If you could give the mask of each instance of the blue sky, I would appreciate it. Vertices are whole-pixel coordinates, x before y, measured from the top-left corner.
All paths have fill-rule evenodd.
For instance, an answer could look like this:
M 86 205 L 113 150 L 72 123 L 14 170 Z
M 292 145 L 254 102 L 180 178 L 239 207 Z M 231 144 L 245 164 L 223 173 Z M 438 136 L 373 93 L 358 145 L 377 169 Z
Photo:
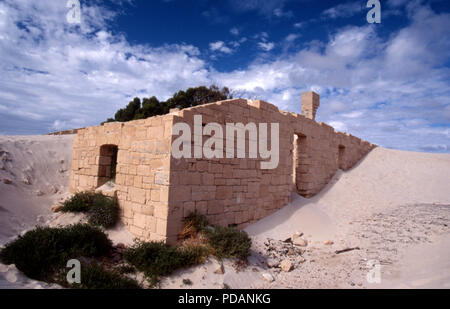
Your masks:
M 318 120 L 382 146 L 399 149 L 450 153 L 450 3 L 445 0 L 381 0 L 381 24 L 367 24 L 367 1 L 260 0 L 111 0 L 107 1 L 81 0 L 81 25 L 69 24 L 66 19 L 66 0 L 35 1 L 31 0 L 0 0 L 0 134 L 40 134 L 52 131 L 98 124 L 135 97 L 158 96 L 162 101 L 178 90 L 193 86 L 216 84 L 230 87 L 236 96 L 269 101 L 285 111 L 300 112 L 300 96 L 303 91 L 313 90 L 321 94 L 321 106 L 318 113 Z

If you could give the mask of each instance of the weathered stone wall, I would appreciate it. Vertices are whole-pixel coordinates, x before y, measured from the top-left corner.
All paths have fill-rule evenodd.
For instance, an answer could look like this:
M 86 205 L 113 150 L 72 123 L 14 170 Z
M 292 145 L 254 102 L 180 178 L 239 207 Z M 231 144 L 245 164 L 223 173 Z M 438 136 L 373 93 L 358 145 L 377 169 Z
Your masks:
M 115 123 L 80 130 L 75 140 L 72 166 L 71 191 L 94 189 L 100 184 L 98 176 L 101 145 L 119 145 L 116 182 L 117 194 L 124 221 L 132 233 L 142 239 L 175 242 L 182 225 L 182 219 L 190 213 L 196 211 L 207 216 L 211 223 L 243 227 L 276 211 L 290 202 L 290 192 L 296 191 L 306 197 L 314 196 L 327 184 L 338 168 L 345 170 L 355 165 L 374 145 L 347 134 L 336 132 L 328 125 L 314 122 L 315 112 L 319 104 L 317 95 L 303 95 L 303 111 L 309 117 L 281 111 L 274 105 L 261 101 L 249 101 L 241 99 L 218 102 L 173 112 L 169 115 L 124 123 Z M 279 163 L 276 169 L 261 169 L 261 162 L 268 161 L 258 156 L 250 159 L 248 145 L 254 138 L 246 134 L 245 158 L 226 158 L 226 123 L 243 123 L 268 124 L 268 144 L 270 149 L 272 143 L 270 131 L 271 123 L 279 123 Z M 218 123 L 223 130 L 224 158 L 175 159 L 171 154 L 171 144 L 178 136 L 171 136 L 173 125 L 180 122 L 187 123 L 191 129 L 191 138 L 194 152 L 194 115 L 201 115 L 203 124 Z M 211 136 L 201 136 L 203 143 Z
M 167 115 L 152 118 L 124 123 L 108 123 L 102 126 L 90 127 L 80 130 L 75 138 L 74 143 L 71 179 L 71 192 L 95 189 L 105 182 L 102 176 L 106 158 L 100 152 L 101 146 L 108 145 L 118 145 L 116 176 L 116 188 L 122 219 L 132 233 L 140 238 L 155 240 L 166 240 L 167 217 L 168 207 L 170 151 L 171 140 L 172 116 Z
M 188 123 L 192 129 L 194 125 L 194 115 L 201 115 L 204 125 L 213 122 L 221 125 L 224 137 L 224 147 L 226 152 L 226 123 L 269 123 L 279 123 L 279 163 L 277 168 L 265 170 L 260 168 L 260 163 L 268 160 L 258 158 L 249 160 L 249 134 L 246 135 L 246 144 L 245 159 L 227 159 L 225 155 L 223 159 L 179 159 L 171 158 L 169 205 L 169 220 L 168 237 L 174 240 L 182 225 L 182 218 L 194 211 L 206 215 L 210 222 L 224 226 L 231 225 L 243 227 L 278 210 L 290 202 L 290 195 L 294 188 L 305 197 L 310 197 L 316 194 L 327 184 L 339 167 L 345 170 L 351 167 L 363 157 L 374 145 L 347 134 L 335 132 L 333 128 L 323 123 L 318 123 L 301 115 L 279 111 L 277 107 L 263 101 L 250 101 L 237 99 L 186 109 L 176 113 L 174 123 L 181 122 Z M 297 140 L 298 146 L 294 147 L 294 135 L 300 136 Z M 271 146 L 270 128 L 267 133 L 269 144 Z M 194 141 L 194 131 L 190 140 Z M 203 142 L 210 137 L 203 137 Z M 318 108 L 312 104 L 310 108 Z

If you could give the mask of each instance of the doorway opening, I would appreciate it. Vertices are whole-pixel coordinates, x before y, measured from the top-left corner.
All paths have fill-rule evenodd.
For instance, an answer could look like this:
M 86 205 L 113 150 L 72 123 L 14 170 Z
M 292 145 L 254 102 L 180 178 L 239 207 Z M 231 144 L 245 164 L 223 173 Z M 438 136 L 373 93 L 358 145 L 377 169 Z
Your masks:
M 110 181 L 114 183 L 115 181 L 117 166 L 117 159 L 118 147 L 115 145 L 103 145 L 100 149 L 99 165 L 98 178 L 98 182 L 97 187 L 99 187 Z
M 293 161 L 293 169 L 292 173 L 293 177 L 293 191 L 301 194 L 305 191 L 303 187 L 302 182 L 305 176 L 309 171 L 309 164 L 307 155 L 306 142 L 306 136 L 302 134 L 294 134 L 294 141 L 292 157 Z
M 338 158 L 338 165 L 339 169 L 344 170 L 345 170 L 345 163 L 344 159 L 345 153 L 345 146 L 341 145 L 339 145 Z

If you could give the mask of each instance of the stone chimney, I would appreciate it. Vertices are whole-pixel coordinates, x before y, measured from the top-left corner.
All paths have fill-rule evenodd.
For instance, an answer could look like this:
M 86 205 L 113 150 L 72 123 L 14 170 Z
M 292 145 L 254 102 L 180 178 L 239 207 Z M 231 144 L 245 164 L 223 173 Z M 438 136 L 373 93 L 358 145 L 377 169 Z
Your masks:
M 302 93 L 302 113 L 305 117 L 310 119 L 315 120 L 316 112 L 320 104 L 320 96 L 316 93 L 312 91 L 308 92 Z

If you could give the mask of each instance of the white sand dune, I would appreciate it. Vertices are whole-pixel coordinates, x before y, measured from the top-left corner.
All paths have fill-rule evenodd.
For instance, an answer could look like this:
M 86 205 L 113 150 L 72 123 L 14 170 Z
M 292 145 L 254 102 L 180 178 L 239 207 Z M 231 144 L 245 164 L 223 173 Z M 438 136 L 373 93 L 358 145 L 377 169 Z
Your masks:
M 43 223 L 50 214 L 50 206 L 68 193 L 69 175 L 72 153 L 73 134 L 64 136 L 0 136 L 0 227 L 0 245 L 10 238 L 15 236 L 24 230 L 32 227 L 39 223 Z M 5 185 L 4 180 L 12 182 Z
M 450 155 L 407 152 L 381 148 L 377 148 L 372 151 L 352 169 L 346 172 L 339 171 L 323 191 L 311 199 L 306 199 L 294 194 L 292 203 L 276 213 L 261 220 L 245 229 L 250 235 L 255 236 L 268 237 L 281 240 L 291 236 L 300 226 L 304 233 L 312 235 L 314 240 L 327 240 L 339 231 L 345 231 L 352 219 L 367 216 L 375 212 L 382 211 L 402 205 L 415 204 L 450 204 Z
M 309 199 L 293 194 L 291 203 L 275 213 L 246 228 L 254 243 L 254 251 L 261 251 L 267 238 L 284 240 L 301 230 L 310 244 L 305 253 L 306 262 L 292 272 L 285 273 L 268 269 L 255 254 L 251 257 L 252 267 L 236 273 L 230 263 L 224 262 L 226 275 L 220 276 L 213 273 L 218 265 L 213 263 L 180 271 L 163 281 L 163 288 L 183 288 L 182 279 L 189 278 L 194 284 L 191 288 L 221 288 L 224 284 L 233 288 L 350 288 L 354 287 L 377 288 L 398 288 L 421 287 L 448 288 L 450 284 L 450 247 L 446 245 L 450 240 L 450 230 L 445 223 L 450 222 L 450 155 L 417 153 L 376 148 L 352 169 L 346 172 L 339 171 L 321 193 Z M 375 258 L 383 263 L 381 284 L 370 284 L 366 282 L 366 262 Z M 358 246 L 362 249 L 336 256 L 334 250 Z M 276 280 L 271 283 L 265 282 L 260 275 L 269 272 Z M 332 240 L 335 245 L 327 246 L 322 243 L 326 240 Z M 420 239 L 430 243 L 422 244 L 414 239 Z
M 406 152 L 380 148 L 376 148 L 352 169 L 346 172 L 339 171 L 325 189 L 315 197 L 306 199 L 294 194 L 290 205 L 250 226 L 246 230 L 256 241 L 262 242 L 268 238 L 283 240 L 289 237 L 296 231 L 304 232 L 309 242 L 324 252 L 313 257 L 321 262 L 309 266 L 313 269 L 308 275 L 319 278 L 318 282 L 297 281 L 288 275 L 281 276 L 272 287 L 351 287 L 356 280 L 362 286 L 372 288 L 430 288 L 450 288 L 450 245 L 450 230 L 448 226 L 450 219 L 450 155 Z M 383 266 L 383 279 L 381 285 L 366 284 L 365 279 L 366 271 L 360 271 L 369 259 L 384 260 L 393 265 Z M 333 255 L 334 248 L 342 249 L 347 247 L 362 247 L 362 251 L 355 251 L 346 255 L 346 260 Z M 330 250 L 321 244 L 326 240 L 333 240 L 335 244 Z M 327 272 L 341 274 L 336 276 L 322 275 Z M 424 243 L 415 243 L 415 239 L 421 239 Z M 335 262 L 334 268 L 326 268 Z M 353 268 L 352 272 L 346 271 Z
M 217 264 L 210 263 L 178 272 L 162 281 L 162 288 L 178 288 L 183 286 L 182 279 L 190 278 L 194 284 L 191 288 L 221 288 L 225 283 L 231 287 L 267 288 L 282 287 L 351 287 L 349 281 L 359 282 L 363 273 L 360 269 L 363 261 L 374 256 L 382 260 L 388 260 L 395 264 L 386 273 L 384 287 L 448 287 L 450 280 L 448 241 L 450 237 L 444 220 L 450 220 L 445 205 L 450 205 L 450 155 L 417 153 L 375 148 L 357 166 L 346 172 L 339 171 L 327 187 L 318 195 L 308 200 L 294 194 L 292 203 L 275 213 L 250 226 L 245 230 L 253 237 L 256 251 L 258 244 L 269 238 L 283 240 L 299 230 L 303 231 L 310 244 L 305 255 L 307 261 L 302 266 L 289 273 L 272 272 L 276 282 L 268 284 L 261 279 L 261 272 L 271 272 L 254 255 L 251 260 L 254 266 L 237 274 L 230 263 L 225 263 L 225 275 L 214 274 Z M 0 245 L 37 224 L 43 224 L 53 217 L 49 209 L 51 205 L 68 195 L 69 173 L 73 136 L 0 136 Z M 49 286 L 29 280 L 20 275 L 14 267 L 0 265 L 0 288 L 11 287 L 40 288 Z M 357 244 L 363 249 L 337 256 L 333 255 L 334 249 Z M 434 251 L 438 257 L 433 262 L 434 267 L 422 274 L 424 260 Z M 112 238 L 127 242 L 132 240 L 130 234 L 124 237 L 123 228 L 110 233 Z M 52 222 L 67 224 L 80 219 L 73 217 L 59 217 Z M 413 240 L 425 238 L 430 244 L 417 244 L 413 241 L 404 241 L 406 236 Z M 335 245 L 326 247 L 321 245 L 323 240 L 333 240 Z M 385 241 L 393 242 L 396 250 L 390 250 Z M 400 243 L 410 246 L 402 251 Z M 407 257 L 396 263 L 402 255 Z M 372 287 L 362 283 L 362 287 Z M 404 235 L 403 229 L 410 234 Z

